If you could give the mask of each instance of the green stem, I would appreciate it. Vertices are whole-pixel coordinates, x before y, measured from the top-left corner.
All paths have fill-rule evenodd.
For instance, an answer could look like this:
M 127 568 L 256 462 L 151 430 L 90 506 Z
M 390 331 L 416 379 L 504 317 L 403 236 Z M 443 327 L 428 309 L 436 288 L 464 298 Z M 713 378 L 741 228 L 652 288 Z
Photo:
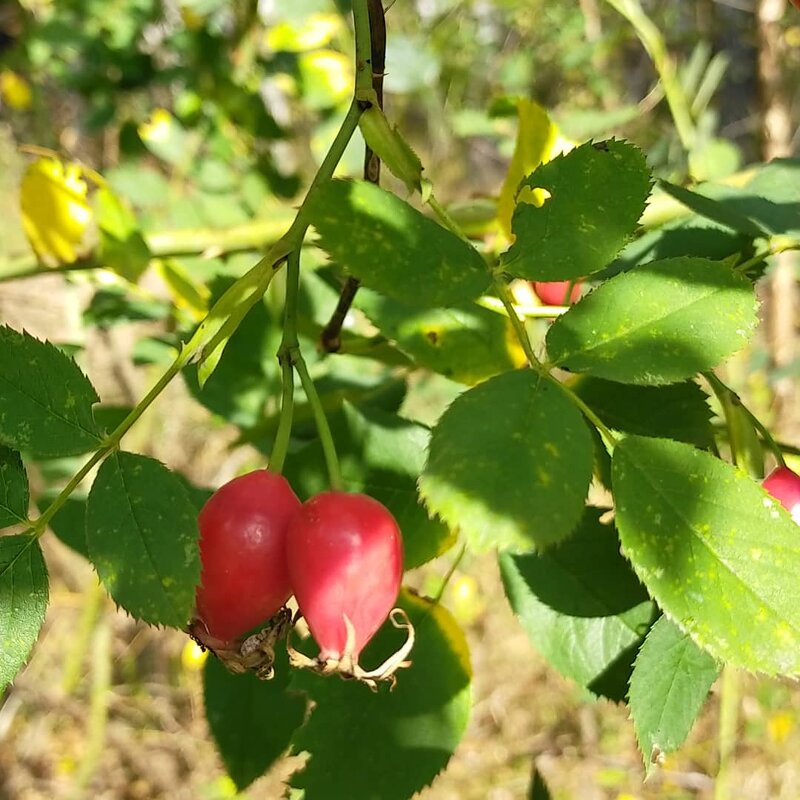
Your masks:
M 696 134 L 688 102 L 677 75 L 674 61 L 668 52 L 661 32 L 645 13 L 638 0 L 605 0 L 629 22 L 651 59 L 664 89 L 665 95 L 682 145 L 686 151 L 692 150 Z
M 261 249 L 279 239 L 291 222 L 290 208 L 277 210 L 266 220 L 258 220 L 223 230 L 207 228 L 192 228 L 169 230 L 143 234 L 152 257 L 174 257 L 206 254 L 216 256 Z M 108 268 L 99 256 L 91 256 L 70 264 L 57 267 L 44 266 L 35 256 L 28 256 L 0 265 L 0 283 L 33 278 L 43 275 L 51 275 Z
M 355 95 L 359 100 L 372 102 L 368 99 L 374 95 L 372 59 L 371 32 L 370 26 L 368 0 L 353 0 L 352 7 L 353 14 L 356 56 Z
M 728 800 L 730 796 L 729 787 L 731 769 L 737 734 L 738 711 L 741 698 L 740 676 L 738 671 L 731 665 L 726 665 L 723 669 L 720 694 L 720 710 L 718 740 L 719 744 L 719 766 L 715 784 L 714 796 L 715 800 Z
M 509 289 L 503 280 L 499 275 L 495 275 L 493 285 L 494 289 L 504 306 L 517 338 L 532 368 L 541 376 L 567 395 L 572 403 L 578 407 L 583 414 L 598 430 L 612 449 L 617 443 L 616 437 L 593 410 L 567 385 L 555 379 L 544 364 L 535 356 L 527 333 L 514 307 Z
M 729 402 L 743 412 L 753 426 L 761 436 L 764 442 L 777 461 L 779 466 L 785 466 L 785 459 L 781 448 L 767 428 L 742 401 L 739 395 L 728 386 L 714 373 L 710 371 L 702 374 L 720 401 L 724 412 Z M 736 436 L 731 436 L 732 446 Z M 729 437 L 731 433 L 729 424 Z
M 432 191 L 431 191 L 427 199 L 427 203 L 435 213 L 437 217 L 444 226 L 453 233 L 471 246 L 474 246 L 456 221 L 447 210 L 438 200 Z
M 449 583 L 460 564 L 466 552 L 466 544 L 463 543 L 457 555 L 444 577 L 437 593 L 432 599 L 433 605 L 439 605 Z
M 297 329 L 297 300 L 299 291 L 300 249 L 291 252 L 287 260 L 286 289 L 282 340 L 278 352 L 278 359 L 281 366 L 282 382 L 282 395 L 280 416 L 269 463 L 271 471 L 282 472 L 291 434 L 294 405 L 294 353 L 300 350 Z
M 139 419 L 171 381 L 190 360 L 192 355 L 199 346 L 199 341 L 193 348 L 191 340 L 181 351 L 174 361 L 148 393 L 105 440 L 99 448 L 70 480 L 44 512 L 34 521 L 30 532 L 33 538 L 39 538 L 44 532 L 48 523 L 63 506 L 72 493 L 97 465 L 119 446 L 120 441 L 125 434 Z
M 800 250 L 800 243 L 789 241 L 781 241 L 771 245 L 763 251 L 733 268 L 735 272 L 743 273 L 770 257 L 785 252 Z
M 336 491 L 340 491 L 344 488 L 332 433 L 321 401 L 300 350 L 296 348 L 293 354 L 294 366 L 297 372 L 313 413 L 327 467 L 331 488 Z

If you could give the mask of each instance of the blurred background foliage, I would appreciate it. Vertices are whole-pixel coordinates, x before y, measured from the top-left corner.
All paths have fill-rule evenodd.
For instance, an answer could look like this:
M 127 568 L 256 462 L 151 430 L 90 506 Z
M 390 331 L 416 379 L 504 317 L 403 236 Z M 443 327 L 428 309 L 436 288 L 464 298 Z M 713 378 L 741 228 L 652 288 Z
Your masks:
M 36 278 L 50 283 L 0 286 L 0 319 L 81 352 L 82 364 L 101 387 L 110 426 L 138 398 L 217 295 L 258 260 L 262 247 L 283 233 L 339 124 L 351 97 L 353 48 L 347 0 L 5 0 L 0 6 L 0 272 L 32 262 L 20 218 L 18 191 L 30 148 L 45 148 L 102 175 L 90 189 L 105 270 Z M 614 0 L 398 0 L 387 11 L 386 111 L 418 150 L 440 197 L 479 217 L 500 193 L 515 146 L 519 97 L 534 99 L 549 111 L 567 140 L 624 136 L 643 147 L 656 174 L 676 182 L 723 180 L 767 156 L 797 154 L 800 140 L 800 18 L 785 1 L 768 29 L 760 16 L 765 0 L 641 0 L 674 63 L 689 130 L 678 130 L 651 57 Z M 50 614 L 73 620 L 50 627 L 36 659 L 15 685 L 16 705 L 0 707 L 0 798 L 76 797 L 101 771 L 108 797 L 232 797 L 196 706 L 200 693 L 196 667 L 180 655 L 186 637 L 150 631 L 119 615 L 98 623 L 100 597 L 89 574 L 52 546 L 47 558 L 60 582 Z M 446 597 L 469 634 L 477 676 L 474 725 L 451 768 L 429 793 L 430 798 L 518 798 L 528 790 L 532 752 L 561 798 L 710 798 L 714 790 L 716 705 L 704 718 L 687 746 L 646 789 L 625 711 L 608 703 L 587 706 L 576 688 L 546 669 L 499 598 L 501 589 L 493 566 L 467 556 Z M 247 467 L 261 466 L 274 434 L 279 378 L 275 361 L 282 300 L 280 281 L 248 315 L 204 389 L 187 373 L 185 389 L 211 413 L 204 416 L 176 390 L 132 433 L 131 449 L 147 449 L 202 485 L 217 485 Z M 345 404 L 402 413 L 429 424 L 462 387 L 441 377 L 387 381 L 404 353 L 355 336 L 337 359 L 316 359 L 314 341 L 336 301 L 336 278 L 309 247 L 301 297 L 304 347 L 331 413 Z M 742 706 L 744 723 L 736 774 L 748 797 L 800 797 L 798 692 L 784 684 L 747 680 Z M 773 397 L 770 381 L 800 375 L 800 361 L 785 360 L 777 371 L 763 340 L 728 366 L 731 382 L 748 391 L 757 410 L 766 411 Z M 84 747 L 90 686 L 78 680 L 79 666 L 114 657 L 114 696 L 104 701 L 110 722 Z M 301 400 L 297 408 L 295 459 L 298 485 L 315 488 L 318 478 L 310 412 Z M 76 464 L 38 463 L 32 480 L 43 488 L 63 483 Z M 394 312 L 362 292 L 357 306 L 390 330 Z M 361 175 L 364 146 L 357 134 L 340 167 L 340 174 Z M 252 797 L 276 797 L 286 765 L 252 789 Z M 486 372 L 519 356 L 508 348 L 485 354 Z M 772 138 L 765 120 L 778 110 L 783 120 L 781 139 Z M 416 327 L 403 342 L 407 353 L 420 357 Z M 441 576 L 422 575 L 420 585 L 435 591 Z M 780 71 L 770 75 L 764 53 L 775 55 Z M 98 637 L 109 623 L 115 635 L 111 644 Z M 351 407 L 333 421 L 345 430 Z M 2 744 L 9 731 L 18 734 L 13 747 Z M 148 739 L 139 730 L 172 734 Z

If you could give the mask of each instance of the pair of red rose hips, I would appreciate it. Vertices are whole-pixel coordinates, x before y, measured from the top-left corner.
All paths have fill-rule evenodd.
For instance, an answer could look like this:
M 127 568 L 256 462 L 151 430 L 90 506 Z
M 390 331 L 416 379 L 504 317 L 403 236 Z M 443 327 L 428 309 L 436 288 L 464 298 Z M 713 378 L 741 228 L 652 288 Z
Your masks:
M 250 629 L 271 619 L 293 594 L 320 650 L 319 661 L 339 661 L 346 655 L 357 661 L 358 655 L 390 613 L 399 592 L 402 573 L 402 539 L 396 521 L 383 505 L 367 495 L 334 491 L 322 492 L 302 504 L 283 475 L 260 469 L 237 478 L 222 486 L 207 502 L 198 516 L 202 573 L 196 596 L 196 614 L 210 636 L 229 644 Z M 348 643 L 348 625 L 353 629 Z

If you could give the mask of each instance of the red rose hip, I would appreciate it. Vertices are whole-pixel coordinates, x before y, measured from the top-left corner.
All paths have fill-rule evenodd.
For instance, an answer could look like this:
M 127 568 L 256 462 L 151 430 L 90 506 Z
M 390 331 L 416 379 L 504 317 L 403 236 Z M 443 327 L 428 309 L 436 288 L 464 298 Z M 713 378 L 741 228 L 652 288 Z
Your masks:
M 771 472 L 763 481 L 763 488 L 776 499 L 788 510 L 795 522 L 800 523 L 800 476 L 785 466 L 780 466 Z
M 531 282 L 532 287 L 538 297 L 544 304 L 554 306 L 561 306 L 575 303 L 581 297 L 581 281 L 576 281 L 569 293 L 569 298 L 567 295 L 571 281 L 556 281 L 554 282 Z
M 320 648 L 319 661 L 357 663 L 359 654 L 388 616 L 398 596 L 402 574 L 402 538 L 396 522 L 391 514 L 381 503 L 363 494 L 330 491 L 319 494 L 305 503 L 290 523 L 287 541 L 287 558 L 291 582 L 299 608 Z M 348 630 L 345 617 L 352 626 L 354 639 L 347 653 Z
M 196 592 L 196 614 L 212 637 L 227 641 L 239 636 L 255 626 L 268 620 L 285 604 L 291 593 L 286 556 L 286 537 L 290 518 L 301 508 L 301 503 L 283 476 L 266 470 L 259 470 L 236 478 L 218 489 L 205 504 L 198 517 L 200 533 L 201 583 Z

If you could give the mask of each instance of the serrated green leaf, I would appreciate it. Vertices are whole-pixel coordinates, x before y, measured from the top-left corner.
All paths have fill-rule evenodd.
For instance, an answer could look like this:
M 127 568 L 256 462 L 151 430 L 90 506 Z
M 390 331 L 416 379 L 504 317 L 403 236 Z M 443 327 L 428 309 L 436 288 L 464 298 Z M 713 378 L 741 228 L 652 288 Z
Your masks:
M 639 267 L 643 264 L 678 257 L 693 256 L 721 262 L 734 256 L 738 261 L 742 256 L 746 258 L 754 255 L 753 239 L 694 216 L 690 216 L 669 223 L 654 230 L 648 231 L 627 245 L 613 262 L 603 270 L 592 277 L 596 280 L 605 280 L 618 274 Z
M 360 683 L 326 679 L 307 673 L 296 673 L 291 685 L 308 693 L 316 705 L 306 725 L 299 730 L 293 739 L 293 752 L 307 751 L 311 756 L 300 772 L 291 777 L 291 786 L 305 790 L 305 800 L 407 800 L 430 783 L 447 764 L 466 729 L 471 705 L 471 674 L 466 640 L 450 614 L 442 607 L 403 592 L 399 603 L 408 613 L 416 629 L 416 643 L 411 654 L 412 666 L 398 674 L 395 690 L 373 693 Z M 386 625 L 361 658 L 366 667 L 379 663 L 399 645 L 399 633 Z
M 541 554 L 521 556 L 501 554 L 499 562 L 505 590 L 512 607 L 535 647 L 560 673 L 593 691 L 616 700 L 622 700 L 627 692 L 628 681 L 637 649 L 646 634 L 654 614 L 654 606 L 620 551 L 615 527 L 599 523 L 600 509 L 588 509 L 580 526 L 567 540 Z
M 637 656 L 630 682 L 629 703 L 637 738 L 647 773 L 662 755 L 675 751 L 684 741 L 701 710 L 710 689 L 719 674 L 719 667 L 711 656 L 698 648 L 691 638 L 665 617 L 661 617 L 651 629 Z
M 92 414 L 92 407 L 99 399 L 92 385 L 72 360 L 53 345 L 0 325 L 0 442 L 38 457 L 49 458 L 83 453 L 98 446 L 100 439 Z
M 693 258 L 677 258 L 648 264 L 616 277 L 601 285 L 554 322 L 547 334 L 547 347 L 552 363 L 563 368 L 625 383 L 655 385 L 679 382 L 714 367 L 745 345 L 757 324 L 757 305 L 751 283 L 743 276 L 716 262 Z
M 47 608 L 49 592 L 48 575 L 39 544 L 26 535 L 0 537 L 0 694 L 5 689 L 25 663 L 38 636 Z
M 584 277 L 598 271 L 614 258 L 634 232 L 651 189 L 650 174 L 641 150 L 626 142 L 610 140 L 605 142 L 587 143 L 541 166 L 522 182 L 520 190 L 544 189 L 550 194 L 541 207 L 522 201 L 518 203 L 512 223 L 515 242 L 502 258 L 502 267 L 513 276 L 540 281 L 553 281 Z
M 525 357 L 513 336 L 508 320 L 503 316 L 473 304 L 456 308 L 414 309 L 368 290 L 362 290 L 357 297 L 357 304 L 381 332 L 390 339 L 419 366 L 427 368 L 460 383 L 473 385 L 494 375 L 525 364 Z
M 581 517 L 592 471 L 592 443 L 589 431 L 580 413 L 559 388 L 527 368 L 499 375 L 457 397 L 432 432 L 427 464 L 418 484 L 428 509 L 442 518 L 450 527 L 459 529 L 473 548 L 526 552 L 557 542 L 571 533 Z
M 430 307 L 449 306 L 475 299 L 487 288 L 490 278 L 486 265 L 475 249 L 395 196 L 371 183 L 335 180 L 320 187 L 309 209 L 309 217 L 320 237 L 320 245 L 330 257 L 369 287 L 408 305 Z
M 730 465 L 701 450 L 669 440 L 630 436 L 616 446 L 612 463 L 612 477 L 616 508 L 616 519 L 624 551 L 642 581 L 666 613 L 703 648 L 721 660 L 749 669 L 772 674 L 795 674 L 800 672 L 800 551 L 797 526 L 786 511 L 755 482 Z
M 359 409 L 345 402 L 342 414 L 329 418 L 336 443 L 345 490 L 353 492 L 364 492 L 385 504 L 397 521 L 403 536 L 405 569 L 411 569 L 429 561 L 446 551 L 456 539 L 442 522 L 430 518 L 420 503 L 416 487 L 416 480 L 422 470 L 430 432 L 423 426 L 377 409 L 364 408 Z M 301 497 L 306 498 L 328 488 L 329 480 L 320 443 L 316 440 L 289 458 L 284 470 L 286 477 Z
M 18 452 L 0 445 L 0 529 L 14 525 L 26 523 L 28 518 L 29 492 L 27 477 L 21 456 Z
M 204 695 L 206 715 L 211 733 L 230 777 L 240 792 L 265 772 L 289 747 L 294 732 L 303 722 L 307 704 L 304 696 L 289 691 L 289 667 L 285 649 L 280 647 L 276 650 L 275 677 L 269 681 L 260 680 L 252 673 L 237 675 L 231 673 L 213 656 L 207 660 L 204 672 Z
M 89 495 L 86 513 L 86 527 L 89 555 L 104 586 L 115 601 L 136 618 L 155 625 L 167 625 L 182 628 L 190 617 L 200 576 L 197 513 L 180 479 L 159 462 L 145 456 L 119 451 L 108 457 L 100 468 Z
M 712 411 L 708 404 L 708 397 L 695 382 L 687 382 L 658 387 L 628 385 L 586 376 L 578 376 L 569 383 L 574 392 L 593 410 L 608 427 L 621 432 L 672 439 L 689 443 L 704 448 L 709 448 L 714 440 L 711 424 Z
M 761 225 L 751 219 L 746 215 L 738 211 L 732 206 L 677 185 L 663 179 L 659 181 L 659 185 L 665 192 L 696 213 L 719 224 L 750 237 L 756 238 L 768 235 Z

